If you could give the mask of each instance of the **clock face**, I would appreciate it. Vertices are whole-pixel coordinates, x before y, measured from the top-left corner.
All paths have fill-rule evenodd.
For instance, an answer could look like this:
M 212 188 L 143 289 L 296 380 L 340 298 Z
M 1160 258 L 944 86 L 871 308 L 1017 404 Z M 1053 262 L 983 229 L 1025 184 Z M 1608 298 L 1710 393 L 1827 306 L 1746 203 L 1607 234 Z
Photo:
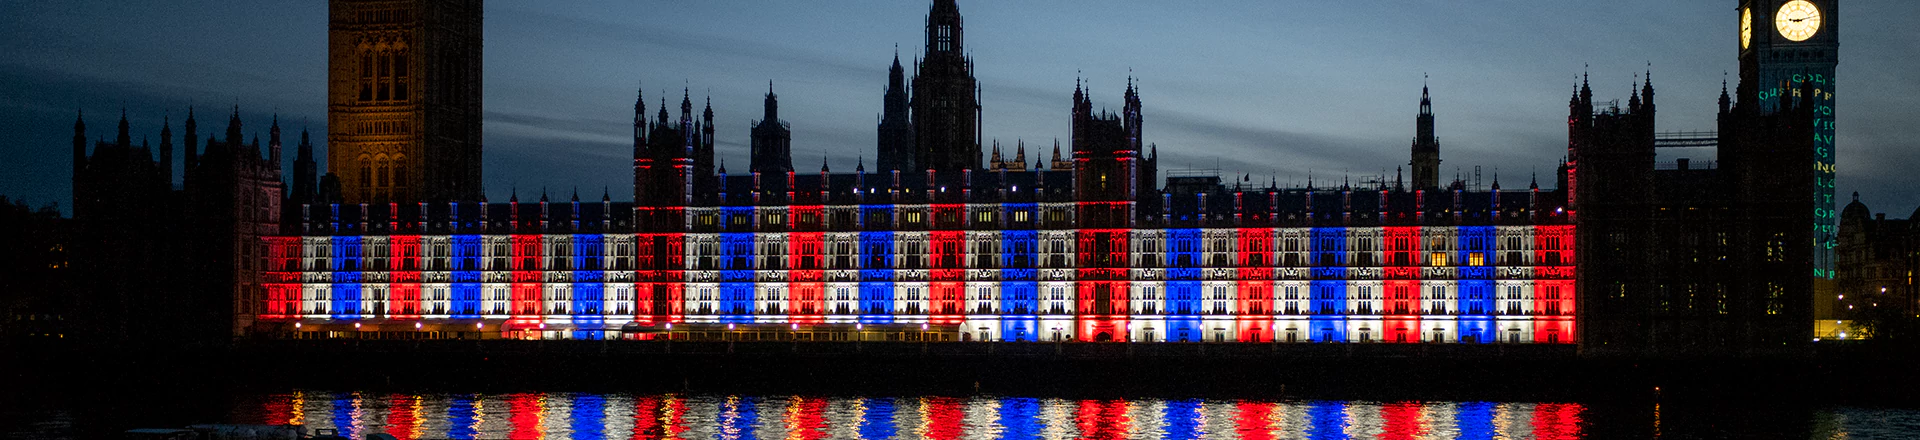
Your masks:
M 1751 39 L 1752 19 L 1751 8 L 1742 8 L 1740 31 L 1740 45 L 1741 49 L 1748 49 Z
M 1821 17 L 1820 12 L 1815 5 L 1806 0 L 1793 0 L 1784 4 L 1775 14 L 1776 26 L 1782 36 L 1792 41 L 1804 41 L 1811 37 L 1819 30 L 1821 23 Z

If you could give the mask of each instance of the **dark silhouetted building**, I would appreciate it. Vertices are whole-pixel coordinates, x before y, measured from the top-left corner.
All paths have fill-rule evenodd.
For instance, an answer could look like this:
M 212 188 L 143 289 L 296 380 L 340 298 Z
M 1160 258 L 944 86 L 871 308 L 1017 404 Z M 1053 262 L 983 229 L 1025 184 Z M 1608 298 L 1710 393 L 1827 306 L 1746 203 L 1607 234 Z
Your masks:
M 1893 315 L 1909 317 L 1920 314 L 1920 285 L 1916 284 L 1915 275 L 1920 272 L 1920 224 L 1913 215 L 1905 219 L 1888 219 L 1884 213 L 1872 213 L 1855 192 L 1852 202 L 1841 210 L 1836 251 L 1836 294 L 1832 297 L 1814 299 L 1829 302 L 1835 318 L 1850 321 L 1867 313 L 1867 309 L 1884 307 L 1899 312 Z M 1920 208 L 1913 212 L 1920 216 Z
M 1832 132 L 1832 75 L 1837 47 L 1834 0 L 1740 1 L 1741 43 L 1739 84 L 1730 96 L 1723 85 L 1716 132 L 1660 132 L 1655 126 L 1656 105 L 1650 70 L 1624 107 L 1596 104 L 1584 80 L 1570 100 L 1567 184 L 1579 232 L 1582 352 L 1592 354 L 1756 354 L 1792 352 L 1817 338 L 1816 324 L 1826 323 L 1833 297 Z M 1699 165 L 1686 159 L 1657 164 L 1657 147 L 1717 146 L 1718 161 Z
M 981 168 L 983 159 L 979 137 L 981 108 L 978 99 L 979 88 L 973 75 L 972 59 L 964 50 L 963 20 L 955 0 L 935 0 L 927 17 L 925 53 L 915 64 L 916 71 L 911 86 L 912 132 L 916 140 L 913 156 L 899 164 L 912 166 L 900 170 L 916 172 L 927 170 L 951 172 Z
M 773 92 L 769 82 L 769 90 L 765 98 L 765 109 L 763 118 L 752 123 L 750 159 L 750 172 L 764 174 L 771 179 L 793 171 L 791 149 L 791 130 L 787 123 L 778 117 L 778 108 L 777 97 Z
M 888 83 L 883 100 L 883 109 L 878 126 L 878 137 L 876 171 L 916 170 L 914 125 L 910 113 L 910 100 L 905 79 L 905 74 L 896 49 L 893 63 L 889 69 Z

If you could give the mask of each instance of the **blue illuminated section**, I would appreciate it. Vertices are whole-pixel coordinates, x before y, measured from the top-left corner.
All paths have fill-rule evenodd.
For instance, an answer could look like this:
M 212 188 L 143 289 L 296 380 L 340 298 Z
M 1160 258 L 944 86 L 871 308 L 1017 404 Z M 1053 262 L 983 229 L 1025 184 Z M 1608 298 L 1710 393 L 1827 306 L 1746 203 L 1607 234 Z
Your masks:
M 1463 279 L 1458 282 L 1458 314 L 1458 330 L 1461 342 L 1476 343 L 1485 343 L 1496 342 L 1497 336 L 1492 315 L 1495 303 L 1495 286 L 1493 280 L 1479 279 Z
M 894 276 L 893 264 L 895 249 L 893 233 L 889 231 L 860 232 L 859 243 L 860 262 L 859 309 L 859 322 L 876 324 L 893 322 Z M 878 208 L 862 208 L 871 211 Z
M 861 405 L 864 409 L 858 426 L 858 432 L 861 439 L 894 439 L 896 432 L 894 421 L 895 408 L 892 399 L 870 399 L 861 400 Z
M 1489 266 L 1493 259 L 1493 245 L 1495 241 L 1495 227 L 1489 226 L 1462 226 L 1456 227 L 1457 247 L 1456 265 L 1464 267 L 1471 266 Z M 1473 265 L 1475 255 L 1478 256 L 1481 264 Z
M 361 287 L 360 282 L 362 278 L 361 236 L 336 236 L 331 238 L 332 255 L 331 262 L 333 271 L 329 310 L 333 319 L 358 319 L 360 312 Z
M 1205 431 L 1202 425 L 1201 402 L 1197 400 L 1174 400 L 1167 401 L 1163 410 L 1164 418 L 1164 434 L 1159 438 L 1166 439 L 1196 439 L 1203 438 Z
M 1201 229 L 1187 228 L 1185 229 L 1168 229 L 1166 243 L 1166 260 L 1165 267 L 1172 268 L 1194 268 L 1199 267 L 1202 261 L 1201 251 L 1202 247 L 1202 234 Z
M 476 319 L 480 317 L 481 301 L 482 296 L 480 263 L 482 250 L 482 240 L 480 235 L 453 235 L 450 241 L 452 253 L 450 304 L 449 314 L 455 319 Z
M 1494 424 L 1494 404 L 1489 402 L 1463 402 L 1456 405 L 1454 412 L 1454 423 L 1458 434 L 1457 439 L 1489 440 L 1494 439 L 1496 431 Z
M 574 396 L 570 405 L 569 414 L 571 433 L 569 438 L 583 440 L 591 439 L 595 440 L 604 439 L 605 401 L 603 397 L 593 394 L 580 393 Z
M 1310 403 L 1307 410 L 1308 422 L 1306 429 L 1307 439 L 1337 439 L 1342 440 L 1350 438 L 1346 432 L 1348 423 L 1345 412 L 1345 404 L 1338 401 L 1315 401 Z
M 475 428 L 478 415 L 475 396 L 471 394 L 456 394 L 451 396 L 447 414 L 447 422 L 448 426 L 447 437 L 454 439 L 473 439 L 479 434 Z
M 1348 245 L 1346 228 L 1334 227 L 1311 228 L 1309 239 L 1310 274 L 1313 280 L 1308 284 L 1310 293 L 1308 340 L 1316 343 L 1343 342 L 1347 340 L 1345 319 L 1348 293 L 1347 258 Z
M 573 339 L 603 340 L 604 332 L 604 287 L 605 275 L 603 263 L 604 253 L 604 236 L 599 234 L 576 234 L 572 237 L 573 251 L 572 296 L 569 306 L 570 318 L 575 327 Z
M 1039 410 L 1039 403 L 1037 399 L 1031 398 L 1001 398 L 999 404 L 996 423 L 1002 428 L 999 439 L 1041 439 L 1043 424 L 1038 420 Z
M 753 269 L 754 233 L 745 232 L 741 233 L 719 233 L 720 265 L 720 279 L 718 305 L 719 321 L 726 323 L 752 323 L 754 308 L 754 273 Z
M 1002 339 L 1012 341 L 1037 341 L 1039 336 L 1037 314 L 1040 307 L 1038 299 L 1039 292 L 1036 267 L 1038 260 L 1038 238 L 1036 230 L 1002 230 L 1001 235 L 1001 288 L 999 309 L 1003 317 L 1000 322 Z M 1009 209 L 1032 209 L 1032 204 L 1022 204 L 1023 208 L 1009 205 Z
M 1198 314 L 1203 310 L 1202 268 L 1202 230 L 1194 228 L 1167 229 L 1165 253 L 1166 278 L 1163 311 L 1166 315 L 1166 340 L 1175 342 L 1202 341 L 1205 337 Z

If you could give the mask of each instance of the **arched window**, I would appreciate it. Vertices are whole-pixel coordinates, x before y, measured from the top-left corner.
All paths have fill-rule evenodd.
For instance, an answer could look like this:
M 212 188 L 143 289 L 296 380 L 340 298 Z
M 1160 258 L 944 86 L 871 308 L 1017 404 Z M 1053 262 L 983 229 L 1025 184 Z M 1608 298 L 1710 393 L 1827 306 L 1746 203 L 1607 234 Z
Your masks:
M 408 183 L 406 171 L 408 167 L 404 156 L 396 156 L 391 160 L 392 172 L 391 170 L 392 187 L 398 189 L 407 187 Z
M 391 164 L 387 159 L 381 157 L 376 160 L 375 166 L 376 182 L 376 187 L 385 188 L 390 186 L 389 171 Z

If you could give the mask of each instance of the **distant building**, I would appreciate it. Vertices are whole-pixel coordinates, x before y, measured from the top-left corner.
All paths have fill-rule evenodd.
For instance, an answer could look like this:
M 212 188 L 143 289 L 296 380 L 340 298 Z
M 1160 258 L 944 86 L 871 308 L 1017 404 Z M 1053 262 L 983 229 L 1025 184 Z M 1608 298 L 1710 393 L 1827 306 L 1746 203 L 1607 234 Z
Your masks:
M 396 203 L 472 201 L 482 198 L 481 160 L 482 142 L 482 2 L 478 0 L 330 0 L 328 30 L 328 172 L 337 177 L 345 203 Z
M 71 248 L 78 308 L 75 316 L 95 333 L 86 336 L 105 342 L 219 344 L 245 331 L 265 299 L 261 285 L 261 237 L 279 233 L 285 193 L 281 167 L 281 137 L 277 119 L 269 128 L 270 137 L 264 152 L 258 136 L 245 142 L 237 106 L 228 122 L 225 139 L 208 138 L 202 150 L 192 108 L 184 123 L 181 185 L 176 190 L 171 177 L 173 140 L 170 123 L 162 126 L 158 161 L 144 139 L 136 149 L 123 112 L 115 141 L 95 141 L 89 151 L 84 119 L 76 120 L 73 140 L 74 234 Z
M 1920 316 L 1920 284 L 1916 284 L 1916 273 L 1920 273 L 1920 221 L 1920 208 L 1906 219 L 1888 219 L 1884 213 L 1872 214 L 1866 205 L 1860 202 L 1856 192 L 1852 201 L 1841 210 L 1836 250 L 1837 292 L 1832 298 L 1816 298 L 1816 301 L 1831 301 L 1836 318 L 1849 321 L 1869 308 L 1882 307 L 1896 308 L 1904 316 Z
M 86 335 L 76 313 L 83 297 L 73 290 L 74 281 L 71 248 L 74 237 L 74 224 L 70 219 L 62 218 L 57 208 L 51 205 L 32 210 L 24 203 L 0 196 L 0 344 L 77 340 Z

